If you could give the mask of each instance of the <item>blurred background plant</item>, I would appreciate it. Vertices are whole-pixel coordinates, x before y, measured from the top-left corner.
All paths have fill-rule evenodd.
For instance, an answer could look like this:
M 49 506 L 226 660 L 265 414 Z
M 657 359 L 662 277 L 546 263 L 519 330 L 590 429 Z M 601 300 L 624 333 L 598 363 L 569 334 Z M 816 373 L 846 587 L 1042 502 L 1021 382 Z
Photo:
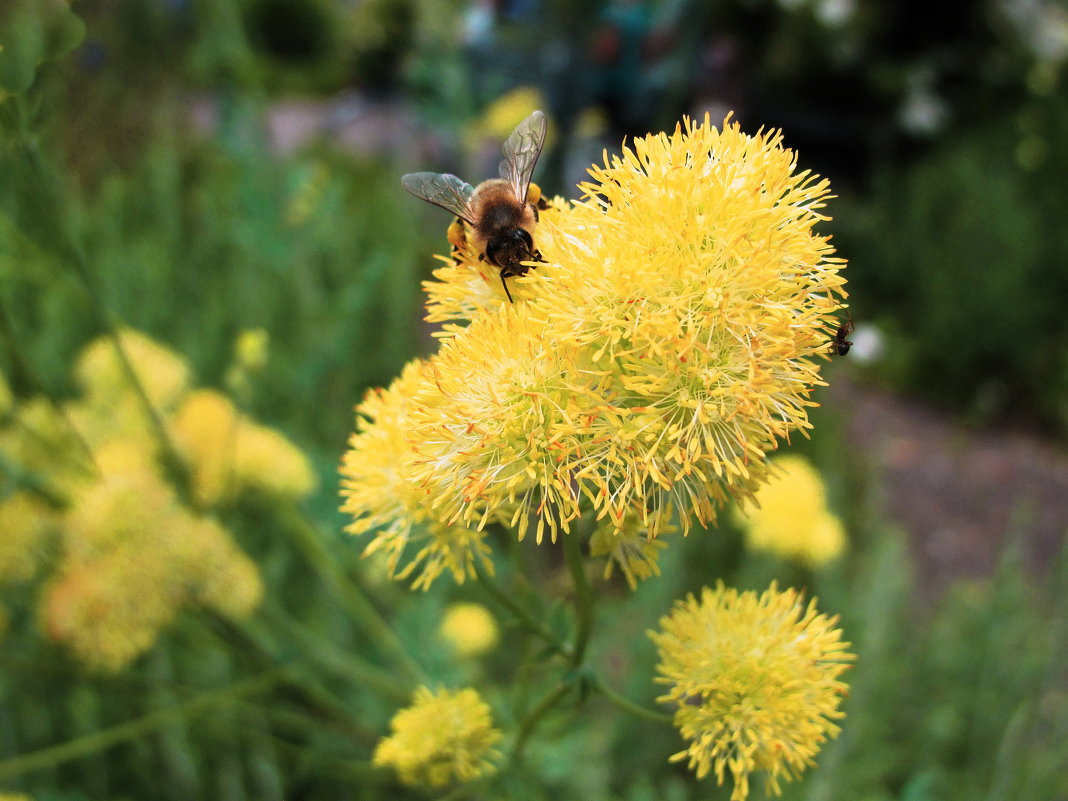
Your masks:
M 673 127 L 682 114 L 733 109 L 747 131 L 774 125 L 837 193 L 828 230 L 849 266 L 855 352 L 831 366 L 811 440 L 792 445 L 811 465 L 796 517 L 847 535 L 836 557 L 807 558 L 756 540 L 756 518 L 725 516 L 717 532 L 676 539 L 660 558 L 661 574 L 629 592 L 619 576 L 603 590 L 590 659 L 627 696 L 652 707 L 655 648 L 644 634 L 678 597 L 716 582 L 763 590 L 771 580 L 805 589 L 841 621 L 858 657 L 842 732 L 803 781 L 784 786 L 785 799 L 1066 799 L 1068 712 L 1067 506 L 1048 490 L 1068 485 L 1068 268 L 1067 203 L 1068 13 L 1053 1 L 974 0 L 946 15 L 926 4 L 842 0 L 586 2 L 575 0 L 5 0 L 0 7 L 0 460 L 0 787 L 33 798 L 428 798 L 370 763 L 376 745 L 418 684 L 477 685 L 506 731 L 548 687 L 546 676 L 514 672 L 539 645 L 498 598 L 444 581 L 417 596 L 382 579 L 382 566 L 341 533 L 336 468 L 364 388 L 388 383 L 407 359 L 430 348 L 418 287 L 447 247 L 444 216 L 402 194 L 398 175 L 421 168 L 455 172 L 474 181 L 494 172 L 501 135 L 537 106 L 551 114 L 553 139 L 535 178 L 549 194 L 571 196 L 586 167 L 627 137 Z M 728 798 L 666 759 L 681 748 L 678 733 L 589 699 L 584 717 L 556 716 L 498 788 L 505 798 Z M 1032 483 L 995 510 L 982 490 L 953 500 L 994 522 L 984 541 L 946 534 L 958 509 L 945 507 L 920 531 L 898 502 L 900 485 L 935 495 L 944 449 L 964 451 L 970 427 L 1027 432 L 1040 444 Z M 502 540 L 496 580 L 559 632 L 570 624 L 558 601 L 567 574 L 552 552 Z M 860 385 L 937 403 L 947 440 L 879 440 L 887 416 L 862 417 Z M 1001 548 L 1000 563 L 937 576 L 921 542 L 962 553 Z M 987 470 L 1006 487 L 1019 469 L 994 455 Z

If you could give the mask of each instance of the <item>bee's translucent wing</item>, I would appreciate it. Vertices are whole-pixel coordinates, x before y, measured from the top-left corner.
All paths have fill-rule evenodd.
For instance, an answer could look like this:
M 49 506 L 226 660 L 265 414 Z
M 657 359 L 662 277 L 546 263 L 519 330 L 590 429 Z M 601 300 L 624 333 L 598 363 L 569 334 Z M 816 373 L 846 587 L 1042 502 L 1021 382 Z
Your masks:
M 502 152 L 505 157 L 500 164 L 500 177 L 508 182 L 512 187 L 518 200 L 525 202 L 533 170 L 543 148 L 546 134 L 547 125 L 545 115 L 540 111 L 535 111 L 519 124 L 503 145 Z
M 445 209 L 470 224 L 474 225 L 474 216 L 470 208 L 469 201 L 474 191 L 471 185 L 454 175 L 422 172 L 404 175 L 401 180 L 404 188 L 417 197 Z

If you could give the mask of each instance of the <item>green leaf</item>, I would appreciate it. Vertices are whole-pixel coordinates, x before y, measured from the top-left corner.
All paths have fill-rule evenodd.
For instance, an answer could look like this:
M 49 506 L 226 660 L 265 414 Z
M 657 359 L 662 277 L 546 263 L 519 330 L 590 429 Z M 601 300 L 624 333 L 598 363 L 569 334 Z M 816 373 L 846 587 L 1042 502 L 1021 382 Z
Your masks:
M 0 8 L 0 99 L 5 94 L 17 94 L 27 91 L 35 80 L 37 69 L 43 62 L 63 57 L 79 44 L 84 37 L 85 25 L 63 0 L 6 0 Z

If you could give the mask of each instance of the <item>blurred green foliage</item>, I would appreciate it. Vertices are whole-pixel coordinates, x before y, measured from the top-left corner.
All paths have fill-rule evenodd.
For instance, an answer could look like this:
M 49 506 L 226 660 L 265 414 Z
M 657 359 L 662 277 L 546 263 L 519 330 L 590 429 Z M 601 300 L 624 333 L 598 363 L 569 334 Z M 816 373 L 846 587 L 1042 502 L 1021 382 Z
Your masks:
M 945 143 L 905 170 L 883 169 L 874 180 L 870 193 L 839 205 L 836 214 L 840 249 L 851 256 L 851 290 L 861 314 L 885 326 L 890 334 L 889 361 L 878 374 L 910 392 L 963 411 L 980 423 L 1008 417 L 1037 420 L 1063 434 L 1068 433 L 1065 399 L 1068 388 L 1068 318 L 1063 314 L 1068 293 L 1068 274 L 1063 267 L 1068 240 L 1057 217 L 1068 201 L 1064 179 L 1068 165 L 1063 149 L 1052 145 L 1068 136 L 1068 100 L 1054 99 L 1030 111 L 1040 120 L 1036 131 L 1020 133 L 1028 114 L 978 129 Z
M 189 358 L 204 385 L 222 384 L 238 332 L 260 326 L 270 331 L 270 358 L 247 400 L 248 410 L 309 450 L 325 489 L 298 509 L 252 495 L 225 510 L 225 522 L 259 566 L 269 593 L 263 611 L 245 626 L 188 612 L 146 656 L 118 676 L 91 675 L 41 635 L 34 615 L 38 587 L 0 587 L 9 618 L 0 653 L 0 786 L 45 801 L 93 799 L 422 799 L 367 762 L 403 694 L 390 693 L 398 657 L 366 609 L 387 610 L 393 634 L 426 676 L 449 685 L 478 681 L 508 730 L 548 687 L 546 676 L 515 671 L 540 644 L 515 625 L 506 626 L 503 645 L 482 663 L 452 659 L 437 635 L 440 610 L 453 597 L 484 602 L 506 623 L 510 615 L 477 587 L 438 587 L 420 596 L 381 582 L 340 532 L 335 472 L 355 403 L 367 386 L 386 383 L 420 346 L 417 284 L 444 245 L 439 217 L 429 233 L 396 186 L 403 167 L 383 158 L 355 157 L 320 141 L 290 156 L 272 151 L 262 133 L 263 87 L 335 88 L 397 45 L 434 43 L 458 3 L 421 11 L 412 29 L 403 2 L 368 2 L 349 13 L 370 15 L 346 32 L 323 2 L 82 3 L 89 43 L 57 64 L 79 38 L 81 24 L 64 2 L 21 0 L 0 9 L 0 173 L 11 178 L 0 183 L 0 364 L 18 396 L 68 397 L 73 354 L 115 320 L 143 330 Z M 853 555 L 835 567 L 812 574 L 745 553 L 731 526 L 671 544 L 656 578 L 632 595 L 612 584 L 600 600 L 592 663 L 622 694 L 651 707 L 654 650 L 645 633 L 678 597 L 720 577 L 737 586 L 763 588 L 774 576 L 808 588 L 826 612 L 838 612 L 859 656 L 842 733 L 802 782 L 786 786 L 785 799 L 880 801 L 973 801 L 977 798 L 1055 801 L 1068 797 L 1068 767 L 1061 744 L 1068 738 L 1068 561 L 1063 557 L 1048 579 L 1033 579 L 1008 556 L 995 578 L 956 585 L 944 599 L 915 586 L 904 547 L 882 521 L 867 519 L 852 460 L 842 462 L 840 432 L 827 425 L 813 443 L 832 485 L 849 487 L 843 512 L 855 533 Z M 858 312 L 886 326 L 893 353 L 884 377 L 981 414 L 1036 408 L 1055 423 L 1068 419 L 1064 257 L 1067 156 L 1068 105 L 1052 98 L 1026 114 L 952 138 L 914 162 L 881 169 L 865 194 L 838 201 L 833 210 Z M 503 797 L 665 801 L 729 796 L 666 759 L 682 747 L 675 729 L 626 717 L 597 699 L 585 698 L 587 715 L 553 717 L 520 766 L 500 778 Z M 498 582 L 561 631 L 571 624 L 559 597 L 566 582 L 553 552 L 501 539 Z M 466 89 L 454 52 L 441 55 L 447 87 L 424 56 L 407 77 L 441 116 Z M 210 87 L 219 112 L 217 135 L 200 135 L 187 126 L 188 86 Z M 303 8 L 302 41 L 280 54 L 269 20 L 281 5 Z M 352 36 L 351 61 L 331 61 L 345 36 Z M 96 58 L 111 59 L 118 73 L 97 72 Z M 4 494 L 19 481 L 5 474 Z
M 24 92 L 32 85 L 38 68 L 43 61 L 62 57 L 78 44 L 84 34 L 84 26 L 80 18 L 61 0 L 12 0 L 0 7 L 0 91 L 13 94 Z

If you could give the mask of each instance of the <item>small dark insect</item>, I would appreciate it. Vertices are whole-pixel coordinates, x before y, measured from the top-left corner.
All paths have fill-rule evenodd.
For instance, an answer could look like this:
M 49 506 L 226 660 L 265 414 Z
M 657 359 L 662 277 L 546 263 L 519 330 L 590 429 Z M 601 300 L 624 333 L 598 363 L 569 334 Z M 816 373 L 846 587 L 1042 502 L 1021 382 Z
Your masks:
M 845 356 L 849 351 L 853 343 L 846 338 L 856 329 L 851 316 L 847 311 L 847 319 L 839 325 L 833 338 L 831 344 L 831 348 L 834 353 L 839 356 Z
M 450 225 L 449 242 L 457 249 L 466 239 L 465 223 L 470 229 L 472 240 L 482 259 L 499 268 L 502 285 L 510 303 L 512 298 L 506 282 L 507 277 L 524 275 L 530 267 L 522 262 L 541 261 L 541 254 L 534 248 L 533 238 L 541 192 L 530 184 L 533 170 L 543 148 L 546 132 L 546 120 L 542 111 L 535 111 L 517 126 L 501 148 L 504 156 L 499 168 L 500 178 L 487 180 L 474 187 L 454 175 L 426 172 L 403 175 L 402 184 L 411 194 L 455 214 L 460 224 Z M 536 197 L 530 198 L 532 188 Z

